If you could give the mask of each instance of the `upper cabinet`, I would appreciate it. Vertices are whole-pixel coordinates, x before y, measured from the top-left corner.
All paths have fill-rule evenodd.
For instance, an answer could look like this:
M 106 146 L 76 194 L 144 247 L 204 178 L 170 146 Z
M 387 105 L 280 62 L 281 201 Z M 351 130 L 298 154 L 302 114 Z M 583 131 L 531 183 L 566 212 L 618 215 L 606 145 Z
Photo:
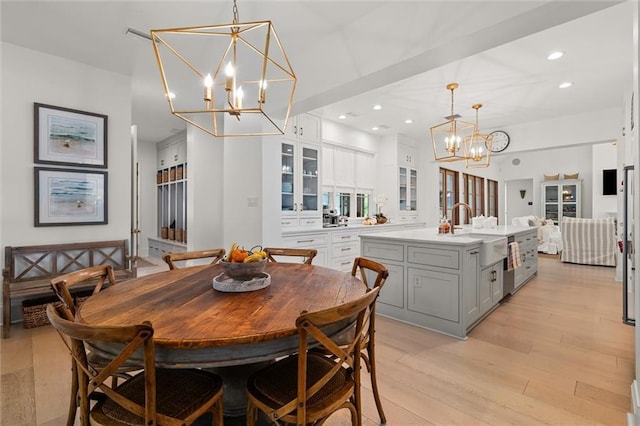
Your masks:
M 543 181 L 541 186 L 543 217 L 546 219 L 552 219 L 557 226 L 562 226 L 562 217 L 571 217 L 576 218 L 581 217 L 581 185 L 582 181 L 578 179 L 570 179 L 572 180 Z
M 308 114 L 301 114 L 301 115 L 290 118 L 284 133 L 285 138 L 293 139 L 303 141 L 320 143 L 321 139 L 321 122 L 319 117 Z
M 372 190 L 375 188 L 376 170 L 375 158 L 374 154 L 363 152 L 356 152 L 355 160 L 356 180 L 356 187 L 360 189 L 368 189 Z
M 281 144 L 281 209 L 283 219 L 281 223 L 283 227 L 322 227 L 321 217 L 322 213 L 320 199 L 320 149 L 318 145 L 310 144 L 284 139 Z
M 334 167 L 333 171 L 334 175 L 334 184 L 339 187 L 354 188 L 355 186 L 355 170 L 354 166 L 356 153 L 352 150 L 345 149 L 337 146 L 334 149 Z
M 157 169 L 161 169 L 174 166 L 186 162 L 187 157 L 186 141 L 181 141 L 181 142 L 172 144 L 158 149 L 158 157 Z
M 398 187 L 399 213 L 398 219 L 401 221 L 415 221 L 418 217 L 418 207 L 417 198 L 418 190 L 417 186 L 418 184 L 417 173 L 418 155 L 417 148 L 403 144 L 398 144 L 398 157 L 399 183 Z

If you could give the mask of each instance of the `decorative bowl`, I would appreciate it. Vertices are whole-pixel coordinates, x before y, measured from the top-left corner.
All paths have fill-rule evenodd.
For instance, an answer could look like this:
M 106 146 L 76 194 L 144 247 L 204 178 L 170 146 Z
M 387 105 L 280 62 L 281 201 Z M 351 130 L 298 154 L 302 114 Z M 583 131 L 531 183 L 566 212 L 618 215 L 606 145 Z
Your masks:
M 247 281 L 252 279 L 263 272 L 267 263 L 267 259 L 262 259 L 261 261 L 255 262 L 228 262 L 223 260 L 219 261 L 225 274 L 229 277 L 239 281 Z

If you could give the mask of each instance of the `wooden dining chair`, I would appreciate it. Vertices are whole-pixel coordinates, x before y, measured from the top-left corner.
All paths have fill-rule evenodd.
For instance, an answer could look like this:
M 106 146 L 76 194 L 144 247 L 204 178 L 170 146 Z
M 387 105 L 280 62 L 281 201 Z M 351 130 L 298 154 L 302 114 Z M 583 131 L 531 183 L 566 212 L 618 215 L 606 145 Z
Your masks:
M 375 360 L 375 304 L 372 307 L 373 312 L 365 328 L 361 343 L 361 356 L 370 374 L 373 394 L 381 422 L 386 424 L 386 418 L 382 406 L 378 388 Z M 362 257 L 357 257 L 354 261 L 352 268 L 352 275 L 361 279 L 368 287 L 381 289 L 389 275 L 388 269 L 381 263 Z M 372 285 L 369 284 L 369 278 L 374 278 Z
M 70 321 L 75 321 L 76 311 L 81 299 L 77 295 L 77 289 L 91 290 L 92 295 L 96 294 L 104 288 L 116 284 L 115 274 L 111 265 L 105 264 L 74 271 L 54 278 L 50 281 L 53 291 L 62 303 L 60 311 L 64 318 Z M 69 408 L 67 420 L 67 426 L 74 425 L 78 404 L 77 392 L 78 394 L 77 367 L 76 361 L 72 359 L 71 378 L 72 383 Z M 129 378 L 128 373 L 140 370 L 141 366 L 137 363 L 128 362 L 121 365 L 112 377 L 113 386 L 117 386 L 118 378 Z M 87 365 L 95 371 L 99 371 L 109 364 L 109 360 L 94 352 L 88 352 L 87 357 Z
M 339 409 L 346 408 L 350 410 L 352 425 L 362 425 L 362 416 L 360 390 L 360 345 L 364 327 L 373 311 L 379 288 L 373 288 L 356 300 L 323 310 L 301 314 L 296 321 L 296 327 L 298 331 L 298 353 L 280 360 L 251 375 L 247 382 L 247 426 L 255 426 L 258 410 L 264 412 L 273 423 L 294 423 L 298 425 L 321 424 L 332 414 Z M 355 320 L 355 332 L 349 345 L 340 346 L 329 337 L 341 328 L 347 327 Z M 307 350 L 316 343 L 331 353 L 332 357 Z
M 317 254 L 317 249 L 291 248 L 264 248 L 265 253 L 267 254 L 267 258 L 269 262 L 279 262 L 283 261 L 280 257 L 292 257 L 299 258 L 303 264 L 312 264 L 313 259 Z
M 118 326 L 93 326 L 67 320 L 63 309 L 51 304 L 47 306 L 48 319 L 61 336 L 78 368 L 78 398 L 80 409 L 80 418 L 82 426 L 95 425 L 189 425 L 206 413 L 211 413 L 216 426 L 223 423 L 222 401 L 222 379 L 214 374 L 200 369 L 168 369 L 156 368 L 152 325 L 147 322 L 142 324 Z M 112 345 L 117 352 L 107 365 L 99 373 L 88 365 L 86 346 L 89 341 Z M 108 384 L 107 379 L 134 355 L 140 356 L 144 371 L 134 376 L 115 387 Z M 99 391 L 103 397 L 91 408 L 88 398 Z
M 170 270 L 178 269 L 178 266 L 173 262 L 192 260 L 209 258 L 213 258 L 210 264 L 216 264 L 224 257 L 225 253 L 225 249 L 220 248 L 218 249 L 214 249 L 198 251 L 180 252 L 176 252 L 165 254 L 162 259 L 168 264 Z

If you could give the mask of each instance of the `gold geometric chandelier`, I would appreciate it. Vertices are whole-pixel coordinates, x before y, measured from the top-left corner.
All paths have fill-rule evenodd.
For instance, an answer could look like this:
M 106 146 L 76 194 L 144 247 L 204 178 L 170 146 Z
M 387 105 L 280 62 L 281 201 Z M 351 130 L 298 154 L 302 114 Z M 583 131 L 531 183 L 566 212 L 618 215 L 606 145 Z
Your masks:
M 459 120 L 460 116 L 454 113 L 454 90 L 459 87 L 457 83 L 451 83 L 446 86 L 447 90 L 451 91 L 451 115 L 444 118 L 448 120 L 431 128 L 431 135 L 435 160 L 446 162 L 456 161 L 465 159 L 466 155 L 463 146 L 463 142 L 465 138 L 472 135 L 476 130 L 476 125 L 465 121 Z
M 237 4 L 233 1 L 233 20 L 231 24 L 151 30 L 151 37 L 167 101 L 172 114 L 216 137 L 266 135 L 279 135 L 284 133 L 291 108 L 297 80 L 290 63 L 271 21 L 238 22 Z
M 490 164 L 490 156 L 493 137 L 491 134 L 481 134 L 478 125 L 478 111 L 482 106 L 482 104 L 475 104 L 471 107 L 476 110 L 476 129 L 471 136 L 466 137 L 463 142 L 465 151 L 465 162 L 466 168 L 477 168 L 488 167 Z

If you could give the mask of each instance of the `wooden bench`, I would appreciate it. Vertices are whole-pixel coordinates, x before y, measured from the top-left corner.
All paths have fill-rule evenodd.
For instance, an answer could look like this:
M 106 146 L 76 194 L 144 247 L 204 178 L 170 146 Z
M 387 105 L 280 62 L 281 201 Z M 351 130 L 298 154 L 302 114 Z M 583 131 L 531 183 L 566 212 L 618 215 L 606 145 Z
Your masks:
M 5 257 L 3 273 L 3 338 L 9 338 L 11 322 L 18 322 L 22 320 L 21 303 L 26 301 L 54 295 L 49 282 L 53 277 L 77 270 L 101 264 L 109 264 L 113 266 L 118 281 L 136 276 L 135 269 L 130 268 L 130 259 L 128 253 L 128 240 L 107 241 L 15 247 L 5 247 Z M 92 287 L 93 283 L 89 283 L 84 289 Z M 13 317 L 11 308 L 20 308 L 15 310 Z M 82 286 L 77 290 L 83 290 Z

